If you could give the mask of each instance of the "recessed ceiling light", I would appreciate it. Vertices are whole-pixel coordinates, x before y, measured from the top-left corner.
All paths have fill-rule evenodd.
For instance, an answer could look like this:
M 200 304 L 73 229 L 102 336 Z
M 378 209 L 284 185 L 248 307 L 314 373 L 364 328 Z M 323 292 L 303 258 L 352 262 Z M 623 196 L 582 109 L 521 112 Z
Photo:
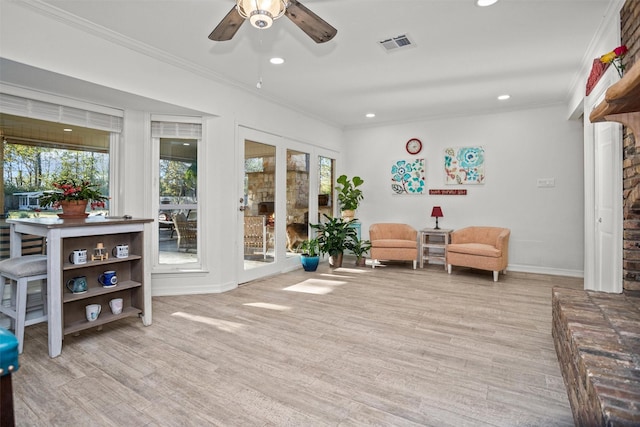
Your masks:
M 367 113 L 365 116 L 368 118 L 373 118 L 375 117 L 375 113 Z
M 506 94 L 502 95 L 501 95 L 496 98 L 499 100 L 506 100 L 510 98 L 510 95 Z
M 496 3 L 497 3 L 498 0 L 476 0 L 476 5 L 480 7 L 485 7 L 490 6 Z
M 279 65 L 284 63 L 286 61 L 282 58 L 278 57 L 275 57 L 270 59 L 270 63 L 275 65 Z
M 72 129 L 70 128 L 64 128 L 63 131 L 66 132 L 72 132 Z

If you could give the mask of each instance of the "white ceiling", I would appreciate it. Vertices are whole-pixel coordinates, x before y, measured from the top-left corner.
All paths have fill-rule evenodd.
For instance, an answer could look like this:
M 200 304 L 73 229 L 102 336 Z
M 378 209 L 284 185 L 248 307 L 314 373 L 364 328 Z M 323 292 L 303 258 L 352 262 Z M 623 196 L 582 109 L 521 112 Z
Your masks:
M 193 65 L 210 70 L 216 79 L 232 82 L 248 90 L 284 103 L 334 124 L 345 127 L 455 115 L 475 114 L 539 106 L 567 101 L 568 93 L 584 60 L 584 55 L 609 6 L 610 0 L 502 0 L 493 6 L 484 8 L 476 7 L 473 0 L 303 0 L 303 4 L 339 30 L 334 40 L 317 45 L 284 16 L 268 30 L 257 30 L 245 22 L 231 41 L 212 42 L 206 37 L 235 3 L 231 0 L 42 0 L 48 4 L 124 36 L 125 43 L 149 45 Z M 414 48 L 386 52 L 377 42 L 406 33 L 416 43 Z M 285 65 L 273 66 L 267 61 L 273 56 L 280 56 L 286 59 Z M 512 97 L 506 101 L 497 101 L 496 96 L 507 93 Z M 377 118 L 365 119 L 366 112 L 374 112 Z M 262 89 L 255 87 L 261 77 Z

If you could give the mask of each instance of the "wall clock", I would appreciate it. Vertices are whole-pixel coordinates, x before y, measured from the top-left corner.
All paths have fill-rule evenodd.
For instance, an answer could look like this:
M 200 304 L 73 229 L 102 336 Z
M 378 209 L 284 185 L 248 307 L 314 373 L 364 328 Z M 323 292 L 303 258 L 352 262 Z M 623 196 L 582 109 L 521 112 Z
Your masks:
M 413 139 L 408 140 L 406 144 L 406 151 L 410 154 L 414 155 L 419 153 L 422 149 L 422 143 L 419 139 L 415 138 L 411 138 Z

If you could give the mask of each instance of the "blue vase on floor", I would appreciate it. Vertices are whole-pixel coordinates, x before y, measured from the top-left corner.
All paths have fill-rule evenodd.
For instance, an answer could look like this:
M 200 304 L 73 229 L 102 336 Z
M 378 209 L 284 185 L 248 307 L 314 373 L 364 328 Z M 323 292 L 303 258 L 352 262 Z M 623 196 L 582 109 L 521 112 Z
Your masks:
M 316 271 L 317 268 L 319 263 L 319 256 L 311 256 L 301 255 L 300 258 L 302 266 L 305 271 Z

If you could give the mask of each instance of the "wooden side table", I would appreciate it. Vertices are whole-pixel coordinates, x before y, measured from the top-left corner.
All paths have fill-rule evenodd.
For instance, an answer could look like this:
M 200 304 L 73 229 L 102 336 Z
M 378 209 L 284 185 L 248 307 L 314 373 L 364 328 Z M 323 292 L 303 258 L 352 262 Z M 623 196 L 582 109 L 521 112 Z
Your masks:
M 447 267 L 446 258 L 446 246 L 450 241 L 450 235 L 453 229 L 442 229 L 426 228 L 421 230 L 420 231 L 420 243 L 419 254 L 420 268 L 424 268 L 425 262 L 430 263 L 434 261 L 442 262 L 446 271 Z

